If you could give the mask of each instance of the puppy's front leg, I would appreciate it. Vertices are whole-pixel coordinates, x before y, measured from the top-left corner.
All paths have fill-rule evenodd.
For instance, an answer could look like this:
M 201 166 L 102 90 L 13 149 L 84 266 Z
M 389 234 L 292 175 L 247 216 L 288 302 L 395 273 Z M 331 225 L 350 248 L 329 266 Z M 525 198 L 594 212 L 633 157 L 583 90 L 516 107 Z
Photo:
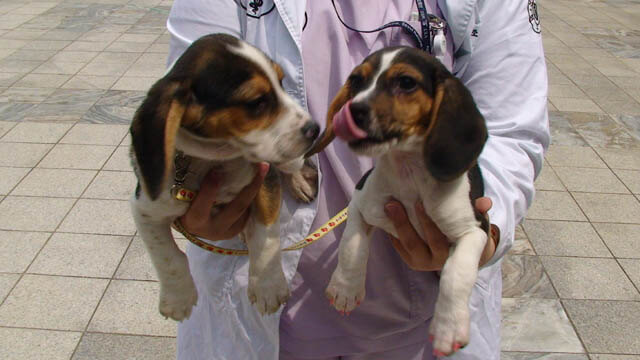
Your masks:
M 356 205 L 356 201 L 352 200 L 349 205 L 348 212 L 349 218 L 344 233 L 340 242 L 339 251 L 338 265 L 332 276 L 329 284 L 326 290 L 326 295 L 334 307 L 342 313 L 349 313 L 365 298 L 365 287 L 366 273 L 372 227 L 364 222 L 362 215 Z
M 188 261 L 185 254 L 177 247 L 170 230 L 170 220 L 166 218 L 154 219 L 137 208 L 134 200 L 132 208 L 135 222 L 155 268 L 160 282 L 160 295 L 159 310 L 162 315 L 180 321 L 190 316 L 192 308 L 197 302 L 197 292 L 189 270 Z
M 252 215 L 247 226 L 245 236 L 249 253 L 249 273 L 248 296 L 250 300 L 261 314 L 271 314 L 277 311 L 281 305 L 289 298 L 289 288 L 282 268 L 281 259 L 279 216 L 279 211 L 281 199 L 281 191 L 278 174 L 276 171 L 270 169 L 261 188 L 257 194 L 251 209 Z

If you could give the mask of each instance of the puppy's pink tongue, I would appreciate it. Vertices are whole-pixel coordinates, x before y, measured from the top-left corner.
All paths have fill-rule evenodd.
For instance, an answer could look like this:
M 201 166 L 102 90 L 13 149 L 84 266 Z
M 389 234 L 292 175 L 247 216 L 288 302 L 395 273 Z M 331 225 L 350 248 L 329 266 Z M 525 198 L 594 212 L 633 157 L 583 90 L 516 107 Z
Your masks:
M 366 132 L 358 127 L 355 123 L 352 116 L 350 109 L 351 101 L 349 101 L 333 116 L 333 128 L 336 135 L 340 138 L 348 142 L 351 141 L 364 138 L 367 136 Z

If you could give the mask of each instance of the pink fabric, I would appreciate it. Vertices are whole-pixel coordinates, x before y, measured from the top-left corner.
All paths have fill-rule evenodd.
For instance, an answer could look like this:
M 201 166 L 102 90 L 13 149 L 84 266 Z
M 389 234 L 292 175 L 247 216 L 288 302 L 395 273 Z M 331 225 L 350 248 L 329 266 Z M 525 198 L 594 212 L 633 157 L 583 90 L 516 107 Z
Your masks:
M 347 355 L 367 354 L 415 346 L 421 350 L 427 343 L 428 321 L 433 314 L 438 277 L 433 272 L 416 272 L 409 269 L 396 253 L 387 237 L 379 230 L 372 240 L 368 266 L 365 301 L 347 317 L 342 317 L 329 304 L 323 292 L 337 263 L 337 247 L 344 228 L 342 225 L 316 244 L 304 249 L 297 272 L 291 284 L 292 296 L 282 313 L 280 330 L 282 354 L 295 354 L 296 358 L 307 359 Z M 401 45 L 414 46 L 413 40 L 398 27 L 371 34 L 362 34 L 346 29 L 339 21 L 330 1 L 312 1 L 307 2 L 308 23 L 303 33 L 303 61 L 308 104 L 312 116 L 324 129 L 326 112 L 330 102 L 355 66 L 371 53 L 384 47 Z M 356 158 L 343 141 L 337 138 L 319 157 L 323 176 L 318 199 L 318 211 L 312 229 L 317 228 L 347 205 L 357 182 L 364 173 L 372 167 L 372 159 Z M 408 20 L 415 9 L 415 1 L 362 0 L 336 1 L 337 8 L 343 20 L 352 27 L 363 30 L 373 29 L 391 21 Z M 428 12 L 442 16 L 437 10 L 435 0 L 426 0 Z M 448 35 L 448 52 L 444 64 L 451 68 L 452 41 Z M 420 33 L 420 22 L 410 22 Z M 415 359 L 405 352 L 405 356 L 393 358 Z M 429 350 L 423 359 L 432 359 Z M 360 357 L 346 357 L 343 359 L 367 359 Z

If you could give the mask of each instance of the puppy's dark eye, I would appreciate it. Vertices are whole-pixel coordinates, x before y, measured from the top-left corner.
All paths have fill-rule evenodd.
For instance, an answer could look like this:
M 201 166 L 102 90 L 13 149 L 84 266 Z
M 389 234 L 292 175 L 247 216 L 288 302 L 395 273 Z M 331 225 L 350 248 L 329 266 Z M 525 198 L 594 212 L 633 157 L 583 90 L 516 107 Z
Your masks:
M 407 92 L 412 91 L 416 88 L 417 84 L 416 80 L 411 77 L 407 76 L 399 76 L 397 80 L 397 86 L 398 86 L 400 90 Z
M 268 104 L 268 98 L 265 94 L 253 100 L 246 103 L 246 108 L 250 111 L 256 114 L 262 113 L 267 108 Z
M 363 86 L 364 82 L 364 77 L 358 74 L 353 74 L 349 76 L 348 81 L 349 85 L 352 90 L 357 90 L 361 88 Z

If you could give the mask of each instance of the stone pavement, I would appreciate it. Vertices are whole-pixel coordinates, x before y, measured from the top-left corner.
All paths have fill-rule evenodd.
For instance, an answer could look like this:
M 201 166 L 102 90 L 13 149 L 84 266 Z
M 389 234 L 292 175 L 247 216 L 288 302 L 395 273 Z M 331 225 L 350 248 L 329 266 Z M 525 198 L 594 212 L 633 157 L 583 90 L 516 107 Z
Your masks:
M 126 200 L 135 182 L 127 159 L 127 126 L 146 89 L 163 73 L 168 39 L 164 24 L 172 0 L 0 0 L 0 359 L 172 359 L 175 349 L 175 324 L 157 314 L 157 281 L 133 225 Z M 554 140 L 546 158 L 546 166 L 536 184 L 539 191 L 525 222 L 519 228 L 516 245 L 504 262 L 503 359 L 640 360 L 640 69 L 640 2 L 632 0 L 546 0 L 538 2 L 550 78 L 549 106 Z

